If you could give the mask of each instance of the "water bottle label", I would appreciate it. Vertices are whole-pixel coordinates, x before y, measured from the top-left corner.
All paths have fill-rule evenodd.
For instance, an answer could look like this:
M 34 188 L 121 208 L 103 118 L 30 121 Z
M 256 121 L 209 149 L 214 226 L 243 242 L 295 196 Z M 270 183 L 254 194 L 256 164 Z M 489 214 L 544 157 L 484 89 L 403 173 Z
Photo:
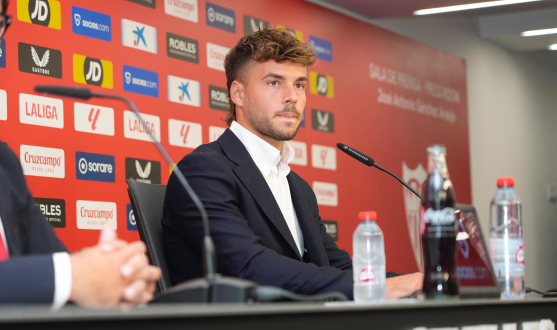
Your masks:
M 515 256 L 516 262 L 522 265 L 523 268 L 524 266 L 524 259 L 525 259 L 524 255 L 523 242 L 521 242 L 517 248 Z
M 490 253 L 495 273 L 498 278 L 503 278 L 508 270 L 510 276 L 519 275 L 524 273 L 524 260 L 525 262 L 523 240 L 521 239 L 516 239 L 490 238 Z
M 362 269 L 360 273 L 359 272 L 358 280 L 361 282 L 369 282 L 375 280 L 376 278 L 375 272 L 369 267 L 365 267 L 367 268 Z

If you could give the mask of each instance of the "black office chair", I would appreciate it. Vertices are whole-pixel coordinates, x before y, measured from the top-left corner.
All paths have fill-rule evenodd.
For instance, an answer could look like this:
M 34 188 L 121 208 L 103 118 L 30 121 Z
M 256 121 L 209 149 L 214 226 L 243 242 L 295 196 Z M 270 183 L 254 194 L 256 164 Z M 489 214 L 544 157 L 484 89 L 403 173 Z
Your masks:
M 141 241 L 145 243 L 147 247 L 149 260 L 151 264 L 160 268 L 162 272 L 162 276 L 158 282 L 157 288 L 159 293 L 163 293 L 169 289 L 172 285 L 170 279 L 164 250 L 161 220 L 162 219 L 166 185 L 141 183 L 133 179 L 128 179 L 128 192 Z

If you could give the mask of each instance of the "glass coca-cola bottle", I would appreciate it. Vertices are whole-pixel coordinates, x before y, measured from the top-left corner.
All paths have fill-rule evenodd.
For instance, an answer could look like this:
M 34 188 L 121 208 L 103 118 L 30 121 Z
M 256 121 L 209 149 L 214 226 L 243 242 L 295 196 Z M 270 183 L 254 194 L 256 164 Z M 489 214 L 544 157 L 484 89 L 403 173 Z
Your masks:
M 457 226 L 454 207 L 456 202 L 453 187 L 449 177 L 446 161 L 446 148 L 441 145 L 433 145 L 428 148 L 428 176 L 423 189 L 422 207 L 420 214 L 424 264 L 424 274 L 423 291 L 426 299 L 457 299 L 459 292 L 457 273 L 457 263 L 456 244 Z

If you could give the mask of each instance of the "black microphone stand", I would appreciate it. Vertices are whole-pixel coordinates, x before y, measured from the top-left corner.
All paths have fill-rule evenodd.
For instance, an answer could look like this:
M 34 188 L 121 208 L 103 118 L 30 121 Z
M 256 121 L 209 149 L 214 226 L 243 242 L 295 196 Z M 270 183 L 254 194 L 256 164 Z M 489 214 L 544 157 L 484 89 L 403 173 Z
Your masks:
M 168 289 L 168 290 L 152 301 L 161 303 L 176 302 L 209 303 L 224 302 L 228 303 L 253 301 L 252 289 L 260 285 L 248 280 L 221 276 L 216 273 L 216 258 L 214 245 L 210 235 L 210 227 L 207 213 L 201 201 L 190 185 L 178 166 L 173 166 L 173 172 L 176 176 L 198 209 L 201 215 L 204 233 L 203 244 L 203 266 L 205 277 L 184 282 Z M 34 91 L 45 93 L 88 100 L 93 97 L 119 100 L 127 104 L 137 117 L 145 128 L 146 124 L 134 103 L 129 99 L 122 96 L 93 92 L 86 88 L 77 88 L 54 86 L 36 86 Z M 172 167 L 174 163 L 160 142 L 158 142 L 152 131 L 148 130 L 149 136 L 168 165 Z

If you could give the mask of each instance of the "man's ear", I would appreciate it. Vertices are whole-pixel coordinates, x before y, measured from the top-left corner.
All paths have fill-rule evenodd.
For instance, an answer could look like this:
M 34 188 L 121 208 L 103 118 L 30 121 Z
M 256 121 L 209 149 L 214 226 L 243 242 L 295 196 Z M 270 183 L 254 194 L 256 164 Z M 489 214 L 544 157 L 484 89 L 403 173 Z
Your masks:
M 243 104 L 245 92 L 245 85 L 240 82 L 236 80 L 231 84 L 230 93 L 230 97 L 232 101 L 236 106 L 243 107 Z

